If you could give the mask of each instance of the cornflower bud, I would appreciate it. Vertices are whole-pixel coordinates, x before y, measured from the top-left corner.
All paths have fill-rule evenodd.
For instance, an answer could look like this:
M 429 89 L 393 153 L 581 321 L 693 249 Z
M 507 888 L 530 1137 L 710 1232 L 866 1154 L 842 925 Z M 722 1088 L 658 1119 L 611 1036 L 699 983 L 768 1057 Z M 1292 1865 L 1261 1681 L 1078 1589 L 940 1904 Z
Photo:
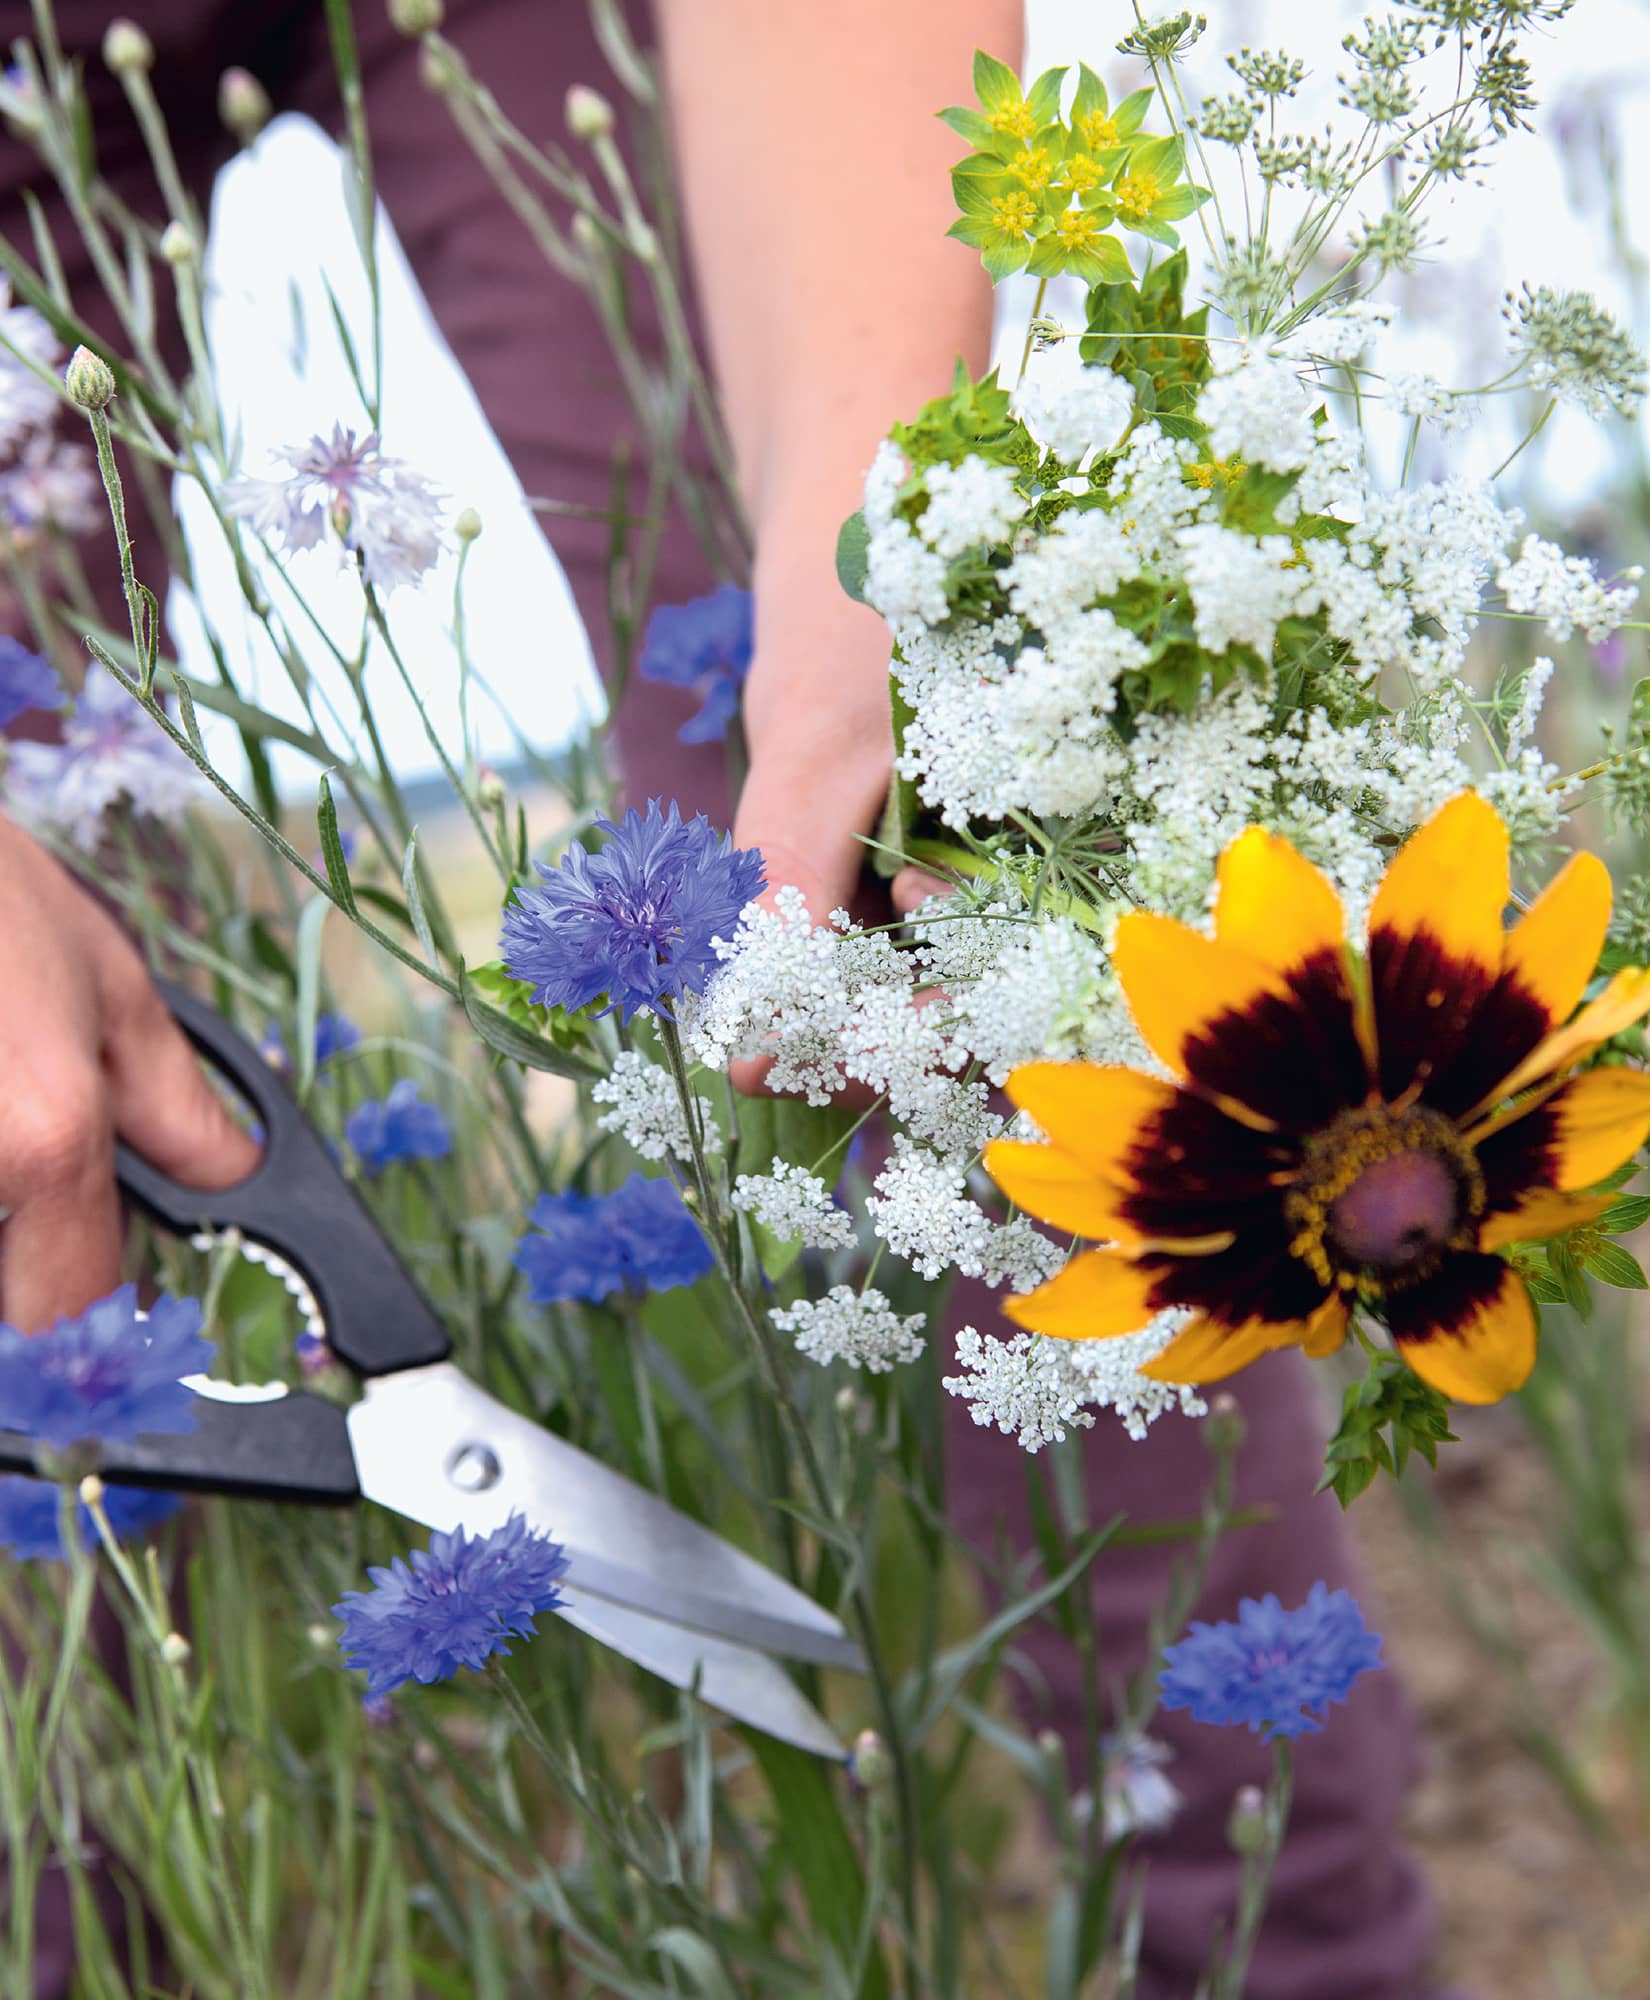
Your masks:
M 457 515 L 453 524 L 455 534 L 459 540 L 467 543 L 475 541 L 482 532 L 482 520 L 477 510 L 472 507 L 465 507 Z
M 631 227 L 628 240 L 632 253 L 642 264 L 652 266 L 658 259 L 658 241 L 656 233 L 646 222 L 638 220 Z
M 102 47 L 103 58 L 108 68 L 118 75 L 148 71 L 153 66 L 154 48 L 150 37 L 137 23 L 125 18 L 117 18 L 105 31 Z
M 87 411 L 102 410 L 115 396 L 117 388 L 116 377 L 106 361 L 83 344 L 74 349 L 64 373 L 64 385 L 72 401 Z
M 220 120 L 243 146 L 249 146 L 273 116 L 273 106 L 262 84 L 246 68 L 235 66 L 225 70 L 220 77 L 218 89 L 218 109 Z
M 197 247 L 193 237 L 184 225 L 175 220 L 167 226 L 161 237 L 159 246 L 162 259 L 174 268 L 180 268 L 193 262 L 197 255 Z
M 610 135 L 614 126 L 614 114 L 611 104 L 602 94 L 587 85 L 575 83 L 567 91 L 565 101 L 565 115 L 567 126 L 575 138 L 588 143 Z
M 79 1483 L 79 1497 L 82 1503 L 90 1509 L 102 1503 L 105 1491 L 105 1484 L 97 1474 L 87 1474 Z
M 444 15 L 443 0 L 388 0 L 388 14 L 393 26 L 403 35 L 416 40 L 440 30 Z
M 161 1643 L 160 1654 L 164 1663 L 174 1666 L 180 1666 L 186 1663 L 192 1655 L 192 1646 L 186 1638 L 175 1630 L 167 1634 Z
M 506 802 L 507 789 L 501 776 L 489 767 L 483 766 L 478 773 L 477 786 L 478 803 L 486 810 L 495 810 Z
M 848 1774 L 851 1782 L 862 1791 L 873 1792 L 885 1786 L 893 1775 L 893 1762 L 883 1738 L 875 1730 L 867 1729 L 857 1734 L 848 1759 Z
M 1237 1399 L 1228 1391 L 1221 1391 L 1211 1399 L 1204 1429 L 1205 1439 L 1211 1451 L 1237 1451 L 1243 1444 L 1247 1429 L 1246 1420 Z
M 1227 1825 L 1227 1838 L 1231 1849 L 1239 1855 L 1250 1856 L 1263 1852 L 1268 1836 L 1265 1798 L 1261 1788 L 1252 1784 L 1241 1787 L 1234 1798 Z

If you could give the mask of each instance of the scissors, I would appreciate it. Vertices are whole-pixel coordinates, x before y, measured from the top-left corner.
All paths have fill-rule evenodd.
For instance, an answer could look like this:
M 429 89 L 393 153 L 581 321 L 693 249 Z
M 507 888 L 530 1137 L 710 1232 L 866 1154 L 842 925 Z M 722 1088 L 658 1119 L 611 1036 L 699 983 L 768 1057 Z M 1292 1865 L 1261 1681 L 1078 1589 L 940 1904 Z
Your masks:
M 187 1188 L 126 1147 L 117 1147 L 117 1177 L 124 1191 L 165 1228 L 181 1236 L 234 1230 L 310 1304 L 334 1355 L 361 1379 L 362 1397 L 348 1407 L 284 1384 L 238 1385 L 202 1376 L 186 1378 L 197 1399 L 195 1432 L 105 1447 L 98 1474 L 111 1482 L 292 1502 L 343 1504 L 366 1498 L 435 1530 L 486 1534 L 517 1512 L 564 1547 L 569 1560 L 558 1615 L 583 1632 L 739 1721 L 825 1757 L 845 1754 L 835 1733 L 778 1662 L 781 1657 L 863 1672 L 864 1658 L 837 1618 L 774 1572 L 659 1497 L 497 1400 L 454 1365 L 445 1328 L 283 1082 L 255 1047 L 212 1008 L 176 986 L 160 981 L 162 995 L 197 1050 L 254 1109 L 264 1128 L 264 1155 L 247 1179 L 221 1192 Z M 0 1430 L 0 1469 L 37 1472 L 36 1443 L 21 1433 Z

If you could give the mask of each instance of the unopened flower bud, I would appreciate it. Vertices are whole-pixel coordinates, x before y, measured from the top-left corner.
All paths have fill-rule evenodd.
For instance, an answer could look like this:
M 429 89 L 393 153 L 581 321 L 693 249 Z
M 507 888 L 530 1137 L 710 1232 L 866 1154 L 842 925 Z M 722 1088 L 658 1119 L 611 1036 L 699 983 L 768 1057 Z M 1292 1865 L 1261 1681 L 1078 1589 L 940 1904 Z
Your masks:
M 565 116 L 568 129 L 576 139 L 588 142 L 611 135 L 614 124 L 614 113 L 611 105 L 601 93 L 586 85 L 574 83 L 567 91 L 565 101 Z
M 160 253 L 165 262 L 176 268 L 190 264 L 197 256 L 197 247 L 192 235 L 184 225 L 174 219 L 167 227 L 160 239 Z
M 576 244 L 588 256 L 593 257 L 602 253 L 605 239 L 601 230 L 592 217 L 582 211 L 574 215 L 571 226 L 571 233 Z
M 650 225 L 639 220 L 631 226 L 628 239 L 630 249 L 639 262 L 651 266 L 657 261 L 659 250 L 657 235 Z
M 64 382 L 70 399 L 87 411 L 102 410 L 116 394 L 116 378 L 105 360 L 84 345 L 76 346 L 65 369 Z
M 97 1474 L 88 1474 L 79 1481 L 79 1498 L 89 1509 L 102 1504 L 105 1492 L 105 1484 Z
M 1210 1400 L 1208 1415 L 1205 1422 L 1205 1437 L 1210 1449 L 1215 1452 L 1236 1451 L 1244 1442 L 1247 1426 L 1242 1409 L 1234 1395 L 1227 1391 L 1221 1391 Z
M 243 146 L 250 145 L 273 115 L 272 103 L 262 84 L 246 68 L 235 66 L 225 70 L 220 77 L 218 89 L 218 109 L 220 120 Z
M 1263 1851 L 1267 1842 L 1266 1805 L 1264 1794 L 1257 1785 L 1245 1785 L 1235 1794 L 1227 1824 L 1227 1840 L 1233 1851 L 1240 1855 L 1251 1856 Z
M 108 68 L 117 74 L 147 72 L 154 63 L 154 48 L 150 37 L 137 23 L 125 18 L 118 18 L 106 28 L 102 46 L 103 58 Z
M 1051 1728 L 1045 1728 L 1038 1732 L 1035 1740 L 1038 1751 L 1052 1763 L 1060 1759 L 1064 1751 L 1063 1740 L 1057 1731 Z
M 448 45 L 431 38 L 424 40 L 420 51 L 419 74 L 424 87 L 438 94 L 445 94 L 461 79 L 462 71 Z
M 1031 320 L 1029 330 L 1034 351 L 1045 351 L 1065 339 L 1065 328 L 1058 319 L 1045 315 L 1038 315 Z
M 443 0 L 388 0 L 388 14 L 393 26 L 402 34 L 410 38 L 418 39 L 438 31 L 442 24 L 444 12 Z
M 455 534 L 459 540 L 466 543 L 475 541 L 481 534 L 483 524 L 479 513 L 474 507 L 464 507 L 456 516 L 453 525 Z
M 477 786 L 478 801 L 484 810 L 495 810 L 504 804 L 507 796 L 507 788 L 499 773 L 489 767 L 484 766 L 478 771 Z
M 847 1761 L 850 1781 L 861 1791 L 872 1792 L 884 1787 L 893 1776 L 893 1760 L 883 1739 L 875 1730 L 865 1729 L 856 1736 Z
M 164 1663 L 174 1666 L 180 1666 L 187 1662 L 192 1654 L 192 1646 L 186 1638 L 175 1630 L 167 1634 L 161 1643 L 160 1654 Z
M 306 1636 L 309 1642 L 316 1650 L 321 1651 L 331 1647 L 335 1642 L 337 1629 L 324 1621 L 314 1621 L 306 1628 Z

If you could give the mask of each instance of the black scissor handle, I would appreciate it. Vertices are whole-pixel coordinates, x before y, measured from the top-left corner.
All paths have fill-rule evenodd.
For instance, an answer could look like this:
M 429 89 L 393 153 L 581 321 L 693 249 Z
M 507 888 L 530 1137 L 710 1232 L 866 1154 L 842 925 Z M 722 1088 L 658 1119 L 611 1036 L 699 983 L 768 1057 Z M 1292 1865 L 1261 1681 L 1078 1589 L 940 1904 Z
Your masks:
M 170 982 L 156 981 L 157 989 L 194 1046 L 252 1106 L 263 1127 L 263 1156 L 248 1178 L 224 1190 L 186 1187 L 122 1144 L 116 1147 L 117 1180 L 129 1196 L 174 1234 L 233 1228 L 270 1249 L 301 1274 L 315 1294 L 333 1350 L 361 1375 L 375 1375 L 442 1360 L 451 1350 L 444 1328 L 290 1092 L 260 1052 L 216 1010 Z

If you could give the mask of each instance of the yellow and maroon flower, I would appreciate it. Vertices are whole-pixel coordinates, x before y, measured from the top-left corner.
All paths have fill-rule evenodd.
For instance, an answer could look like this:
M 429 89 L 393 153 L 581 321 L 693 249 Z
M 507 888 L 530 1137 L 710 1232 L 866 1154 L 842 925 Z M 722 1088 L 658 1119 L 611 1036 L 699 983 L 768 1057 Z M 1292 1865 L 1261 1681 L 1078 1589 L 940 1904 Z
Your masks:
M 1612 1063 L 1573 1073 L 1602 1043 L 1650 1010 L 1650 969 L 1626 969 L 1575 1014 L 1597 964 L 1612 904 L 1609 874 L 1595 856 L 1576 854 L 1510 931 L 1508 833 L 1488 803 L 1468 792 L 1448 802 L 1396 855 L 1373 900 L 1365 955 L 1349 952 L 1336 891 L 1285 839 L 1251 827 L 1221 857 L 1212 937 L 1158 914 L 1130 913 L 1118 924 L 1113 963 L 1143 1039 L 1177 1081 L 1119 1067 L 1037 1062 L 1012 1073 L 1007 1092 L 1047 1135 L 1049 1144 L 997 1141 L 986 1154 L 992 1177 L 1028 1214 L 1106 1246 L 1081 1252 L 1051 1281 L 1005 1306 L 1014 1321 L 1049 1335 L 1079 1339 L 1134 1333 L 1171 1305 L 1195 1314 L 1145 1372 L 1167 1382 L 1209 1383 L 1286 1344 L 1322 1356 L 1343 1341 L 1354 1304 L 1379 1315 L 1414 1372 L 1454 1400 L 1488 1404 L 1524 1383 L 1536 1356 L 1535 1316 L 1525 1284 L 1498 1248 L 1559 1233 L 1599 1214 L 1613 1196 L 1584 1193 L 1633 1156 L 1650 1133 L 1650 1073 Z

